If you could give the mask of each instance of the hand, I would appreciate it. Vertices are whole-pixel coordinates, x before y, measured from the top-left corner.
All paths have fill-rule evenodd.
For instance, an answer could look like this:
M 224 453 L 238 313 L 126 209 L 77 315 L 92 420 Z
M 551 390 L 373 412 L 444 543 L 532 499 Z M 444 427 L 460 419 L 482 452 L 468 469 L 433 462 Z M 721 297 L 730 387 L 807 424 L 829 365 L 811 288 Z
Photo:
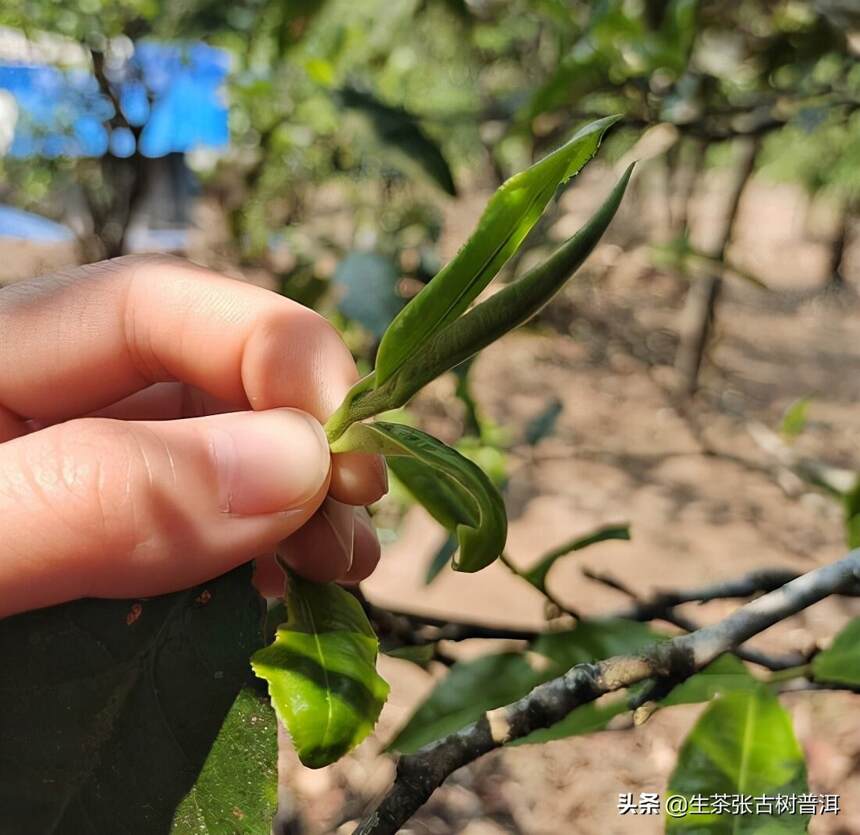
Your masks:
M 387 490 L 384 463 L 379 457 L 349 453 L 331 457 L 321 425 L 358 376 L 351 355 L 334 329 L 316 313 L 269 291 L 234 281 L 177 259 L 128 257 L 6 287 L 0 297 L 0 616 L 82 597 L 131 597 L 159 595 L 205 581 L 257 556 L 255 582 L 263 594 L 281 594 L 284 579 L 272 553 L 277 550 L 295 570 L 311 579 L 357 581 L 370 574 L 379 557 L 379 546 L 362 506 L 378 499 Z

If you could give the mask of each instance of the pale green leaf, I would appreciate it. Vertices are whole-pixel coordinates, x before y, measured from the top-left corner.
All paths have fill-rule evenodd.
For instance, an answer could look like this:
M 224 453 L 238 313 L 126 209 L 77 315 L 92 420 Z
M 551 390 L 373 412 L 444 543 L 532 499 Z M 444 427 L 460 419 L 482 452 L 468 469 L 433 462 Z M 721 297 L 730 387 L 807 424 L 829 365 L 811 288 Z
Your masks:
M 508 180 L 489 201 L 474 233 L 453 260 L 449 262 L 394 320 L 382 340 L 377 358 L 376 373 L 377 384 L 382 385 L 431 336 L 460 316 L 516 251 L 543 212 L 559 185 L 577 173 L 596 152 L 604 132 L 618 118 L 612 117 L 588 124 L 563 146 L 531 167 Z
M 803 397 L 792 402 L 786 409 L 783 415 L 780 426 L 780 431 L 783 436 L 788 439 L 793 439 L 797 437 L 802 433 L 806 426 L 807 422 L 808 411 L 811 401 L 811 397 Z
M 288 620 L 277 631 L 274 643 L 254 654 L 252 664 L 255 674 L 267 681 L 275 710 L 289 732 L 299 757 L 305 765 L 316 768 L 330 764 L 358 745 L 372 730 L 388 694 L 388 685 L 376 672 L 378 641 L 358 599 L 336 584 L 313 583 L 291 574 L 288 585 L 287 604 Z
M 438 522 L 457 537 L 459 548 L 452 563 L 455 570 L 473 572 L 481 569 L 499 557 L 504 547 L 507 534 L 507 520 L 501 495 L 481 469 L 464 456 L 427 434 L 408 426 L 377 421 L 371 424 L 353 424 L 344 436 L 331 446 L 334 452 L 353 450 L 385 454 L 393 473 Z
M 844 628 L 838 634 L 830 647 L 814 657 L 812 663 L 813 677 L 818 681 L 860 687 L 860 618 L 855 618 Z
M 773 694 L 763 684 L 752 689 L 727 693 L 712 700 L 686 739 L 666 793 L 686 796 L 740 795 L 754 798 L 764 795 L 797 795 L 808 791 L 803 753 L 794 735 L 790 717 Z M 667 832 L 687 832 L 699 835 L 752 835 L 758 833 L 789 835 L 804 833 L 810 816 L 768 813 L 733 815 L 728 812 L 711 813 L 693 814 L 667 820 Z

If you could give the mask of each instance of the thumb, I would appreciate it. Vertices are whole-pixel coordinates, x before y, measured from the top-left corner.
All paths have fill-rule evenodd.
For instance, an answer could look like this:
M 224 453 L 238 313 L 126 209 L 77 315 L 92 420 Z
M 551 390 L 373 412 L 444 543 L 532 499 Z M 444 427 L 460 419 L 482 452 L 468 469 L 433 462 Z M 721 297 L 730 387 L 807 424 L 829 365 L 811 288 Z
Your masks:
M 315 418 L 294 409 L 279 409 L 262 412 L 243 412 L 177 421 L 131 422 L 92 418 L 67 422 L 0 444 L 0 518 L 4 529 L 14 534 L 0 541 L 0 616 L 86 596 L 111 597 L 149 596 L 195 585 L 272 549 L 311 518 L 327 493 L 330 477 L 330 455 L 324 432 Z

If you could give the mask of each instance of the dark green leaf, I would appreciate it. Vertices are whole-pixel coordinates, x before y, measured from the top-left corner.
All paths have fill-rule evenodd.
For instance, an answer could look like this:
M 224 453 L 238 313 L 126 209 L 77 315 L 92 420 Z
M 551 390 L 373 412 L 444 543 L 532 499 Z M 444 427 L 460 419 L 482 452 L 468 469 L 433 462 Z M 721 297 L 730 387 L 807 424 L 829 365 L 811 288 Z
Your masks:
M 846 541 L 849 548 L 860 548 L 860 478 L 858 478 L 854 488 L 846 493 L 842 496 Z
M 620 524 L 601 527 L 590 533 L 568 542 L 551 551 L 539 560 L 533 567 L 521 573 L 523 577 L 540 590 L 544 590 L 547 576 L 550 570 L 559 559 L 569 554 L 583 549 L 597 543 L 609 540 L 630 540 L 630 528 L 628 524 Z
M 860 618 L 856 618 L 849 623 L 837 636 L 831 646 L 813 658 L 812 667 L 814 677 L 817 681 L 849 685 L 855 687 L 860 687 Z
M 348 592 L 335 584 L 312 583 L 291 574 L 288 585 L 287 603 L 288 621 L 278 629 L 274 643 L 254 654 L 252 664 L 255 674 L 267 681 L 275 710 L 289 732 L 301 761 L 307 766 L 316 768 L 330 764 L 359 744 L 372 730 L 388 694 L 388 684 L 376 673 L 377 639 L 358 600 Z
M 224 722 L 195 785 L 183 800 L 176 813 L 170 835 L 271 835 L 272 820 L 277 808 L 277 727 L 274 713 L 269 703 L 248 687 L 239 693 Z
M 455 570 L 470 572 L 478 571 L 499 557 L 504 547 L 507 534 L 507 520 L 503 501 L 498 491 L 482 470 L 464 456 L 427 434 L 408 426 L 377 421 L 371 424 L 353 424 L 344 436 L 331 447 L 336 452 L 355 450 L 385 454 L 394 474 L 439 523 L 457 537 L 459 548 L 453 564 Z
M 337 309 L 346 317 L 359 323 L 378 338 L 382 336 L 389 324 L 403 306 L 403 299 L 396 293 L 396 286 L 400 274 L 397 265 L 389 258 L 378 254 L 362 252 L 351 252 L 339 263 L 332 280 L 342 290 Z
M 530 446 L 536 446 L 539 442 L 553 433 L 559 417 L 563 410 L 563 403 L 557 398 L 552 398 L 541 412 L 527 424 L 525 435 L 525 441 Z
M 385 654 L 391 657 L 409 661 L 425 668 L 433 659 L 435 654 L 435 647 L 432 643 L 413 646 L 403 646 L 385 652 Z
M 580 623 L 572 630 L 542 635 L 531 646 L 531 654 L 509 652 L 487 655 L 471 661 L 457 662 L 393 740 L 389 747 L 407 753 L 458 729 L 477 719 L 486 711 L 508 704 L 525 695 L 538 684 L 560 675 L 576 664 L 593 661 L 621 653 L 634 652 L 654 643 L 658 636 L 642 623 L 628 621 L 608 620 Z M 546 731 L 539 731 L 515 743 L 520 744 L 558 738 L 602 727 L 612 714 L 624 709 L 622 703 L 618 709 L 611 711 L 590 704 L 579 708 L 561 723 Z
M 712 700 L 685 741 L 667 790 L 668 794 L 713 796 L 719 794 L 757 797 L 763 795 L 797 795 L 807 791 L 806 770 L 802 751 L 794 735 L 790 717 L 765 685 L 753 689 L 728 693 Z M 731 835 L 759 833 L 779 833 L 783 835 L 806 832 L 809 815 L 724 814 L 692 814 L 667 820 L 667 832 L 687 832 L 705 835 Z
M 349 87 L 340 91 L 338 97 L 343 106 L 363 117 L 379 142 L 386 146 L 394 166 L 407 169 L 415 168 L 421 171 L 447 193 L 456 197 L 457 191 L 449 165 L 439 145 L 424 131 L 415 115 L 403 109 L 385 104 L 368 92 Z
M 449 535 L 446 540 L 439 548 L 430 561 L 427 567 L 424 580 L 425 585 L 431 584 L 438 576 L 455 554 L 458 547 L 458 541 L 455 535 Z
M 458 318 L 515 252 L 539 218 L 558 187 L 579 171 L 596 152 L 604 131 L 617 119 L 613 117 L 588 124 L 562 147 L 531 167 L 508 180 L 489 201 L 476 230 L 455 258 L 409 303 L 392 323 L 381 342 L 376 367 L 377 384 L 383 384 L 435 333 Z
M 0 620 L 0 804 L 3 830 L 21 835 L 130 833 L 144 835 L 169 831 L 178 805 L 195 783 L 225 718 L 249 675 L 248 656 L 262 644 L 263 604 L 250 583 L 251 570 L 249 565 L 195 589 L 141 601 L 85 600 Z M 232 815 L 211 832 L 257 832 L 270 822 L 250 819 L 266 805 L 233 786 L 228 796 L 249 807 L 246 823 L 240 826 Z M 209 806 L 206 820 L 215 820 L 219 806 Z

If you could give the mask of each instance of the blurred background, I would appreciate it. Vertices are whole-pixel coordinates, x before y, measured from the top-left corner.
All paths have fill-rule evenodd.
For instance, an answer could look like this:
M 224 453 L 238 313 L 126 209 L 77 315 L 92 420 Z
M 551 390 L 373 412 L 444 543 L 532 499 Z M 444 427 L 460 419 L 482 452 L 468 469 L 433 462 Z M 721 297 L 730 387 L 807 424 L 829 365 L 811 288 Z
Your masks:
M 507 177 L 545 155 L 591 118 L 622 113 L 595 162 L 563 189 L 500 280 L 514 280 L 575 231 L 608 192 L 621 165 L 640 159 L 634 182 L 609 233 L 574 281 L 535 321 L 423 392 L 402 419 L 422 426 L 480 461 L 505 492 L 511 523 L 508 553 L 514 565 L 527 566 L 554 545 L 609 523 L 630 522 L 633 542 L 607 541 L 553 569 L 554 596 L 587 615 L 607 614 L 625 605 L 624 592 L 583 575 L 608 574 L 640 593 L 734 576 L 762 566 L 807 570 L 860 544 L 860 305 L 860 4 L 855 0 L 360 0 L 257 0 L 250 2 L 131 0 L 6 0 L 0 8 L 0 284 L 124 253 L 174 252 L 313 306 L 335 323 L 365 370 L 389 321 L 466 240 L 489 196 Z M 659 819 L 617 817 L 618 792 L 662 791 L 697 707 L 661 712 L 644 727 L 498 752 L 454 776 L 412 823 L 414 833 L 645 833 L 662 831 Z M 444 568 L 452 543 L 396 484 L 376 513 L 386 553 L 365 592 L 382 606 L 535 629 L 560 615 L 502 565 L 461 577 Z M 383 672 L 394 686 L 377 737 L 337 766 L 315 773 L 285 763 L 283 781 L 290 831 L 331 832 L 358 814 L 389 782 L 392 763 L 378 751 L 429 691 L 443 666 L 385 658 Z M 843 815 L 813 820 L 811 832 L 859 832 L 860 746 L 856 695 L 841 693 L 787 697 L 816 791 L 843 794 Z M 850 603 L 833 599 L 766 635 L 761 647 L 804 652 L 850 618 Z M 729 603 L 694 607 L 700 622 L 726 615 Z M 450 649 L 453 658 L 470 655 L 468 641 Z

